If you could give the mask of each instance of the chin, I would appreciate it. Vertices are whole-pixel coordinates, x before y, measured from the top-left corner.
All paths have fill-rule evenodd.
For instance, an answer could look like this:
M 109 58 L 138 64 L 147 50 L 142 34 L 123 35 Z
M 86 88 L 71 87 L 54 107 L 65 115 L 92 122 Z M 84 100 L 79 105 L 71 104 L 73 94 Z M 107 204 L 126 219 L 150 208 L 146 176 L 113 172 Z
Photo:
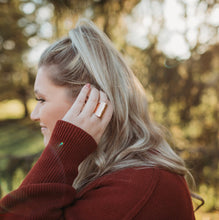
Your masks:
M 48 139 L 45 135 L 44 137 L 44 142 L 45 148 L 47 146 L 49 142 L 49 137 Z
M 46 132 L 43 132 L 44 143 L 45 147 L 47 146 L 50 140 L 51 135 L 49 131 L 47 129 Z

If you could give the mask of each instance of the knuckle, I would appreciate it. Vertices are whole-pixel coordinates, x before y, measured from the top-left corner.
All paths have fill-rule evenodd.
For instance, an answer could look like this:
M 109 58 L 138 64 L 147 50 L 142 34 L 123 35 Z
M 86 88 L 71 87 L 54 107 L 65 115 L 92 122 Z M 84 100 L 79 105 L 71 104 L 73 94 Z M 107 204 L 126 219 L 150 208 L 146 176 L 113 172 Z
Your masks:
M 99 96 L 99 90 L 98 90 L 95 88 L 93 88 L 91 92 L 91 95 L 95 96 Z
M 98 99 L 98 95 L 96 94 L 92 94 L 94 95 L 90 96 L 90 101 L 93 102 L 97 101 Z

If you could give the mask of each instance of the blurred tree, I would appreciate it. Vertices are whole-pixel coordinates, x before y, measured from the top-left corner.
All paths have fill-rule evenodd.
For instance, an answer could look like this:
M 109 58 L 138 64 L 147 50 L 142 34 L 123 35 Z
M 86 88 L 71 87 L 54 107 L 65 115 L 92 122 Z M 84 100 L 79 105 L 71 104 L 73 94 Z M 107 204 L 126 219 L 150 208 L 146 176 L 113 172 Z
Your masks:
M 6 0 L 2 0 L 0 3 L 0 93 L 1 91 L 0 101 L 14 99 L 20 100 L 24 107 L 24 117 L 29 115 L 27 106 L 27 102 L 31 95 L 33 86 L 34 78 L 33 72 L 34 70 L 32 66 L 28 66 L 27 59 L 27 54 L 33 44 L 40 40 L 44 39 L 41 33 L 42 25 L 42 21 L 38 18 L 40 17 L 39 13 L 41 8 L 48 4 L 46 2 L 36 1 L 26 1 Z
M 26 103 L 28 94 L 28 88 L 27 88 L 29 81 L 28 73 L 25 69 L 22 63 L 22 52 L 28 49 L 27 38 L 23 33 L 23 29 L 19 27 L 17 21 L 25 15 L 19 10 L 19 1 L 4 1 L 0 3 L 0 80 L 0 90 L 1 96 L 0 101 L 7 99 L 17 98 L 21 100 L 24 105 L 25 109 L 25 117 L 27 114 L 27 107 Z
M 121 49 L 125 42 L 125 34 L 126 28 L 122 19 L 125 16 L 129 14 L 132 10 L 141 0 L 124 0 L 120 1 L 116 0 L 86 0 L 82 1 L 78 0 L 64 0 L 66 1 L 47 0 L 54 5 L 56 13 L 55 20 L 56 27 L 57 33 L 57 37 L 59 37 L 66 33 L 69 29 L 73 27 L 79 17 L 86 17 L 94 21 L 114 42 Z

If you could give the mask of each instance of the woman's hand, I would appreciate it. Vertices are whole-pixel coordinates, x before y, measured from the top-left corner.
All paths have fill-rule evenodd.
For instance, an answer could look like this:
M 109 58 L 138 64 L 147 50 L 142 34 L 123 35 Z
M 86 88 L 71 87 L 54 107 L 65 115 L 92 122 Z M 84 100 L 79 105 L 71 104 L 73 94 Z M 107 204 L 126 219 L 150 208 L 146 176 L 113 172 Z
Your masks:
M 97 88 L 91 88 L 90 84 L 86 84 L 82 89 L 72 106 L 63 118 L 63 120 L 73 124 L 78 127 L 79 127 L 85 131 L 92 136 L 97 143 L 98 144 L 104 132 L 112 117 L 113 112 L 113 108 L 105 93 L 96 89 Z M 108 105 L 107 106 L 101 118 L 97 117 L 94 113 L 97 106 L 100 102 L 104 102 Z

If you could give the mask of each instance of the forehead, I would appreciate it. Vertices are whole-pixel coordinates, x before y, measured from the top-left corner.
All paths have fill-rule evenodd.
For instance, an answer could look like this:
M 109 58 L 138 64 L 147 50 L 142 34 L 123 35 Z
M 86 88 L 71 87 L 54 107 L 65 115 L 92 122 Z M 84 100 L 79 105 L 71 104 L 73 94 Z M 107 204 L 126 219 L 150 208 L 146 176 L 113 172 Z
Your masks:
M 55 66 L 42 66 L 40 67 L 39 68 L 36 77 L 35 83 L 34 86 L 34 90 L 35 94 L 44 95 L 42 96 L 58 98 L 60 96 L 71 96 L 72 91 L 73 90 L 68 87 L 56 85 L 52 80 L 51 81 L 50 74 L 54 74 L 57 69 Z
M 49 78 L 49 73 L 50 69 L 48 67 L 44 66 L 40 67 L 38 68 L 40 69 L 38 69 L 35 81 L 35 85 L 33 86 L 37 86 L 45 83 L 52 83 L 50 79 Z
M 34 87 L 34 89 L 36 93 L 39 92 L 43 92 L 45 90 L 52 89 L 50 88 L 55 88 L 57 87 L 52 81 L 49 76 L 51 72 L 52 71 L 55 69 L 49 66 L 42 66 L 40 67 L 39 67 L 36 77 Z

